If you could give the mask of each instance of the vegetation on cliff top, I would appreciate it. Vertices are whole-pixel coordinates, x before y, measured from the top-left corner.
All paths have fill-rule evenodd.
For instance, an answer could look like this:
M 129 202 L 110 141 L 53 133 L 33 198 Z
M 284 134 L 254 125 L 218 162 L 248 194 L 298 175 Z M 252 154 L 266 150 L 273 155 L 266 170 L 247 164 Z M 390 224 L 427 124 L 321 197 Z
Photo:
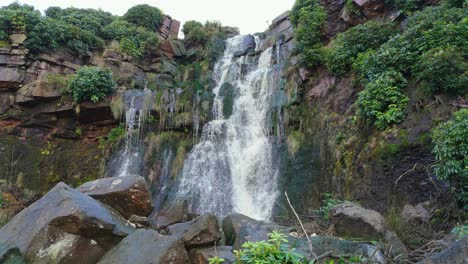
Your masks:
M 91 66 L 83 66 L 72 76 L 69 82 L 68 86 L 71 93 L 75 102 L 79 103 L 86 100 L 90 100 L 95 103 L 101 100 L 115 91 L 116 85 L 112 78 L 112 72 L 108 69 L 102 69 L 97 67 Z
M 87 9 L 50 7 L 45 12 L 46 16 L 42 16 L 39 11 L 35 10 L 32 6 L 13 3 L 0 9 L 0 40 L 6 40 L 11 33 L 26 33 L 28 37 L 25 43 L 26 47 L 36 53 L 57 49 L 61 47 L 66 47 L 80 56 L 87 56 L 90 52 L 102 49 L 106 41 L 119 40 L 121 51 L 133 56 L 139 57 L 148 49 L 157 47 L 158 43 L 157 31 L 162 22 L 163 14 L 158 8 L 145 5 L 140 5 L 130 8 L 123 17 L 114 16 L 101 10 Z

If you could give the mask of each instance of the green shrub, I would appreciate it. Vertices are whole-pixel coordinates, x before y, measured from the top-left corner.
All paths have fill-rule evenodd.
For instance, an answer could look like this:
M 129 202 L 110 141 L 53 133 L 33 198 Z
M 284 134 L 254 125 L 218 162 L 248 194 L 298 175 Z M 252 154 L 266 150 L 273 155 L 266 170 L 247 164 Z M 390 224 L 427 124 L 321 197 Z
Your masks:
M 372 21 L 361 25 L 356 26 L 342 33 L 338 34 L 331 47 L 327 49 L 326 60 L 326 65 L 329 71 L 337 75 L 341 75 L 350 70 L 350 67 L 354 62 L 359 53 L 365 52 L 370 49 L 375 49 L 379 47 L 389 39 L 393 35 L 396 33 L 394 25 L 377 23 Z
M 314 210 L 314 212 L 322 217 L 326 220 L 329 220 L 330 216 L 330 211 L 332 208 L 334 206 L 344 202 L 344 201 L 332 198 L 332 194 L 328 193 L 325 193 L 323 194 L 324 198 L 322 201 L 322 206 L 317 209 Z
M 186 41 L 189 42 L 202 45 L 206 43 L 209 37 L 209 36 L 205 31 L 203 27 L 196 27 L 192 29 L 185 38 Z
M 430 94 L 451 92 L 451 93 L 464 95 L 467 91 L 468 85 L 468 77 L 467 72 L 468 66 L 462 52 L 457 50 L 452 47 L 449 47 L 445 49 L 434 49 L 427 52 L 422 55 L 418 63 L 414 67 L 414 75 L 420 80 L 422 85 Z
M 91 9 L 86 9 L 70 8 L 62 9 L 58 7 L 49 7 L 45 12 L 46 16 L 80 28 L 80 29 L 85 30 L 91 32 L 95 35 L 102 36 L 102 31 L 105 26 L 111 23 L 114 19 L 111 13 L 106 12 L 101 10 Z
M 242 245 L 242 250 L 234 251 L 238 264 L 276 263 L 289 264 L 297 264 L 304 263 L 304 256 L 293 252 L 293 249 L 287 245 L 288 241 L 285 235 L 280 233 L 276 231 L 274 231 L 269 235 L 270 239 L 268 241 L 246 242 Z
M 309 67 L 317 66 L 323 59 L 322 48 L 322 36 L 327 16 L 325 8 L 321 6 L 318 0 L 296 0 L 291 12 L 291 21 L 294 27 L 294 35 L 298 45 L 296 46 L 297 52 L 301 54 L 301 60 L 303 64 Z
M 10 33 L 17 32 L 27 32 L 31 30 L 38 22 L 41 18 L 41 15 L 39 11 L 35 10 L 33 6 L 25 5 L 27 4 L 21 5 L 15 2 L 7 6 L 0 8 L 0 33 L 4 37 L 0 39 L 5 39 Z
M 49 49 L 53 50 L 63 46 L 69 48 L 81 56 L 85 56 L 90 52 L 97 49 L 102 48 L 104 44 L 103 40 L 97 37 L 92 33 L 90 32 L 54 19 L 46 18 L 40 21 L 32 30 L 29 34 L 29 36 L 25 43 L 28 48 L 34 52 L 41 52 Z
M 114 93 L 116 85 L 112 78 L 112 72 L 108 69 L 102 69 L 97 67 L 91 66 L 82 66 L 71 78 L 69 82 L 68 87 L 76 103 L 79 103 L 86 100 L 90 100 L 93 102 L 97 102 L 102 99 L 111 94 Z
M 416 12 L 409 17 L 406 31 L 391 38 L 377 49 L 358 54 L 352 68 L 360 74 L 360 80 L 365 86 L 365 90 L 361 92 L 358 101 L 358 110 L 365 119 L 372 122 L 381 129 L 393 123 L 401 122 L 404 118 L 403 109 L 408 100 L 401 92 L 402 86 L 395 86 L 382 83 L 378 84 L 376 80 L 388 72 L 398 73 L 402 76 L 411 77 L 415 76 L 420 78 L 430 91 L 446 91 L 455 89 L 458 93 L 461 86 L 466 80 L 464 75 L 454 79 L 447 88 L 439 88 L 445 77 L 437 71 L 453 72 L 453 77 L 456 73 L 460 73 L 462 68 L 466 69 L 466 64 L 455 51 L 459 51 L 464 55 L 468 50 L 466 40 L 468 36 L 468 21 L 465 17 L 465 11 L 459 8 L 450 8 L 444 5 L 435 7 L 428 7 L 421 11 Z M 454 49 L 454 51 L 436 55 L 437 50 L 447 50 Z M 442 63 L 442 56 L 456 60 Z M 388 87 L 381 91 L 375 87 Z M 456 67 L 449 70 L 449 64 Z M 372 88 L 372 91 L 365 91 Z
M 393 123 L 399 123 L 403 121 L 405 116 L 404 111 L 406 105 L 409 100 L 401 91 L 408 83 L 401 73 L 393 70 L 389 70 L 375 77 L 376 78 L 366 85 L 364 90 L 359 93 L 357 102 L 358 108 L 358 114 L 368 122 L 375 125 L 379 129 L 383 130 Z
M 370 49 L 375 49 L 380 47 L 383 43 L 387 42 L 390 37 L 396 33 L 395 27 L 390 24 L 384 24 L 370 21 L 364 24 L 353 27 L 337 36 L 331 47 L 327 49 L 326 64 L 329 71 L 337 75 L 341 75 L 350 70 L 350 67 L 354 62 L 359 53 L 365 52 Z
M 468 109 L 461 109 L 453 114 L 453 118 L 433 129 L 432 133 L 432 137 L 434 144 L 433 152 L 435 155 L 436 163 L 434 166 L 434 172 L 437 177 L 442 180 L 448 181 L 453 188 L 458 199 L 466 208 L 468 203 L 468 117 Z
M 186 37 L 188 34 L 193 28 L 198 27 L 203 27 L 203 24 L 197 21 L 191 20 L 192 21 L 188 21 L 183 25 L 182 32 L 183 32 Z
M 157 34 L 149 31 L 142 27 L 138 27 L 124 20 L 119 19 L 106 26 L 103 30 L 103 35 L 105 39 L 112 40 L 118 40 L 120 44 L 119 50 L 135 57 L 140 57 L 144 54 L 145 50 L 154 49 L 158 47 L 159 40 Z
M 411 14 L 411 12 L 412 12 L 420 8 L 421 8 L 424 3 L 424 1 L 422 0 L 385 0 L 385 1 L 388 5 L 393 7 L 399 10 L 406 14 Z
M 124 15 L 123 18 L 127 21 L 136 25 L 141 26 L 150 30 L 154 32 L 158 31 L 158 30 L 161 25 L 163 21 L 163 14 L 161 10 L 155 7 L 146 4 L 142 4 L 130 8 Z

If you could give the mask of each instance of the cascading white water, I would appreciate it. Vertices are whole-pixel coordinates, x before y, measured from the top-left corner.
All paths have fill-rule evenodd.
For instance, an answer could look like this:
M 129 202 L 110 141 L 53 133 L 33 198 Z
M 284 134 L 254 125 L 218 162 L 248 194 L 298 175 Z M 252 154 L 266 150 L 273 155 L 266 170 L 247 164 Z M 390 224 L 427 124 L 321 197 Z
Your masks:
M 266 220 L 270 218 L 273 210 L 274 203 L 278 195 L 277 184 L 278 170 L 274 160 L 271 142 L 268 137 L 267 120 L 272 95 L 277 87 L 273 79 L 272 63 L 273 49 L 270 48 L 262 52 L 260 56 L 248 56 L 234 57 L 235 53 L 242 49 L 248 36 L 239 36 L 227 40 L 227 46 L 223 57 L 215 65 L 213 77 L 217 82 L 214 92 L 216 96 L 214 100 L 213 111 L 214 120 L 204 126 L 200 143 L 195 146 L 186 161 L 177 194 L 178 199 L 188 199 L 194 211 L 198 213 L 211 212 L 221 217 L 233 212 L 241 213 L 254 218 Z M 235 97 L 231 116 L 225 117 L 223 111 L 223 99 L 220 95 L 220 91 L 225 83 L 230 83 L 234 89 Z
M 153 106 L 154 98 L 154 93 L 146 88 L 145 90 L 128 90 L 123 92 L 123 109 L 125 112 L 125 136 L 122 148 L 117 151 L 111 158 L 107 168 L 106 175 L 111 177 L 133 175 L 140 175 L 141 171 L 143 156 L 142 145 L 141 143 L 145 120 Z

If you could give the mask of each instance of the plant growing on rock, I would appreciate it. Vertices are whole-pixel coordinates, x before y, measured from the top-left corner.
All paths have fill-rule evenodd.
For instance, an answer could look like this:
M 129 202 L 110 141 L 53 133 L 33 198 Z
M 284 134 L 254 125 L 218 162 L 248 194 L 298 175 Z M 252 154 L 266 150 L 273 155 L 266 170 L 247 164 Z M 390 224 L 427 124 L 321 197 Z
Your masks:
M 116 83 L 114 81 L 112 77 L 112 72 L 108 69 L 104 69 L 92 66 L 82 66 L 71 78 L 68 85 L 69 90 L 71 93 L 75 102 L 78 103 L 88 100 L 90 100 L 95 103 L 101 100 L 107 96 L 115 92 Z
M 436 162 L 434 166 L 434 172 L 437 177 L 442 180 L 448 181 L 452 187 L 460 203 L 465 206 L 465 210 L 467 210 L 468 200 L 468 114 L 468 109 L 461 109 L 453 114 L 453 119 L 441 124 L 432 131 L 432 137 L 434 144 L 433 153 L 435 154 Z
M 203 25 L 202 23 L 197 21 L 191 20 L 192 21 L 188 21 L 183 25 L 182 32 L 183 32 L 186 37 L 192 29 L 196 27 L 203 27 Z
M 287 245 L 288 241 L 285 235 L 280 233 L 276 231 L 269 234 L 269 241 L 247 242 L 242 245 L 243 249 L 238 251 L 233 251 L 237 259 L 236 263 L 241 264 L 281 263 L 286 264 L 295 264 L 304 263 L 304 256 L 293 252 L 293 249 Z
M 152 31 L 157 31 L 161 25 L 163 21 L 163 14 L 161 10 L 155 7 L 146 4 L 142 4 L 130 8 L 124 15 L 123 18 L 127 21 L 136 25 L 144 27 Z
M 338 34 L 331 47 L 326 49 L 326 65 L 329 71 L 337 75 L 341 75 L 350 70 L 350 67 L 354 62 L 359 53 L 365 52 L 370 49 L 375 49 L 379 47 L 389 39 L 393 35 L 397 32 L 392 24 L 383 24 L 371 21 L 354 27 L 353 27 L 347 31 Z

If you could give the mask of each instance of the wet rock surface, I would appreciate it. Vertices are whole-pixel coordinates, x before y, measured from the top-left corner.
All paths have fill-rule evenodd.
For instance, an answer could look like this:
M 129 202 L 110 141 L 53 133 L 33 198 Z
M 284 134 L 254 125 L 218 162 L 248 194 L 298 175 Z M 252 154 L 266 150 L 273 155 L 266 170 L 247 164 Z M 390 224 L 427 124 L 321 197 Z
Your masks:
M 133 215 L 140 216 L 148 216 L 153 210 L 149 188 L 144 178 L 139 176 L 124 176 L 122 177 L 117 177 L 101 179 L 85 183 L 77 188 L 77 190 L 94 198 L 111 207 L 123 215 L 127 219 Z
M 169 234 L 181 237 L 185 244 L 186 248 L 191 248 L 203 246 L 208 246 L 212 245 L 221 238 L 220 228 L 218 224 L 218 219 L 212 214 L 207 214 L 200 216 L 189 222 L 172 225 L 167 228 Z
M 98 263 L 101 264 L 117 264 L 140 263 L 163 264 L 171 263 L 176 264 L 183 264 L 190 263 L 188 255 L 182 240 L 175 236 L 164 236 L 153 230 L 145 230 L 141 229 L 126 238 L 119 244 L 107 253 Z
M 188 205 L 187 201 L 178 201 L 162 209 L 161 211 L 150 216 L 150 220 L 154 229 L 159 230 L 164 229 L 169 226 L 174 224 L 186 222 L 190 220 L 189 215 L 188 209 Z

